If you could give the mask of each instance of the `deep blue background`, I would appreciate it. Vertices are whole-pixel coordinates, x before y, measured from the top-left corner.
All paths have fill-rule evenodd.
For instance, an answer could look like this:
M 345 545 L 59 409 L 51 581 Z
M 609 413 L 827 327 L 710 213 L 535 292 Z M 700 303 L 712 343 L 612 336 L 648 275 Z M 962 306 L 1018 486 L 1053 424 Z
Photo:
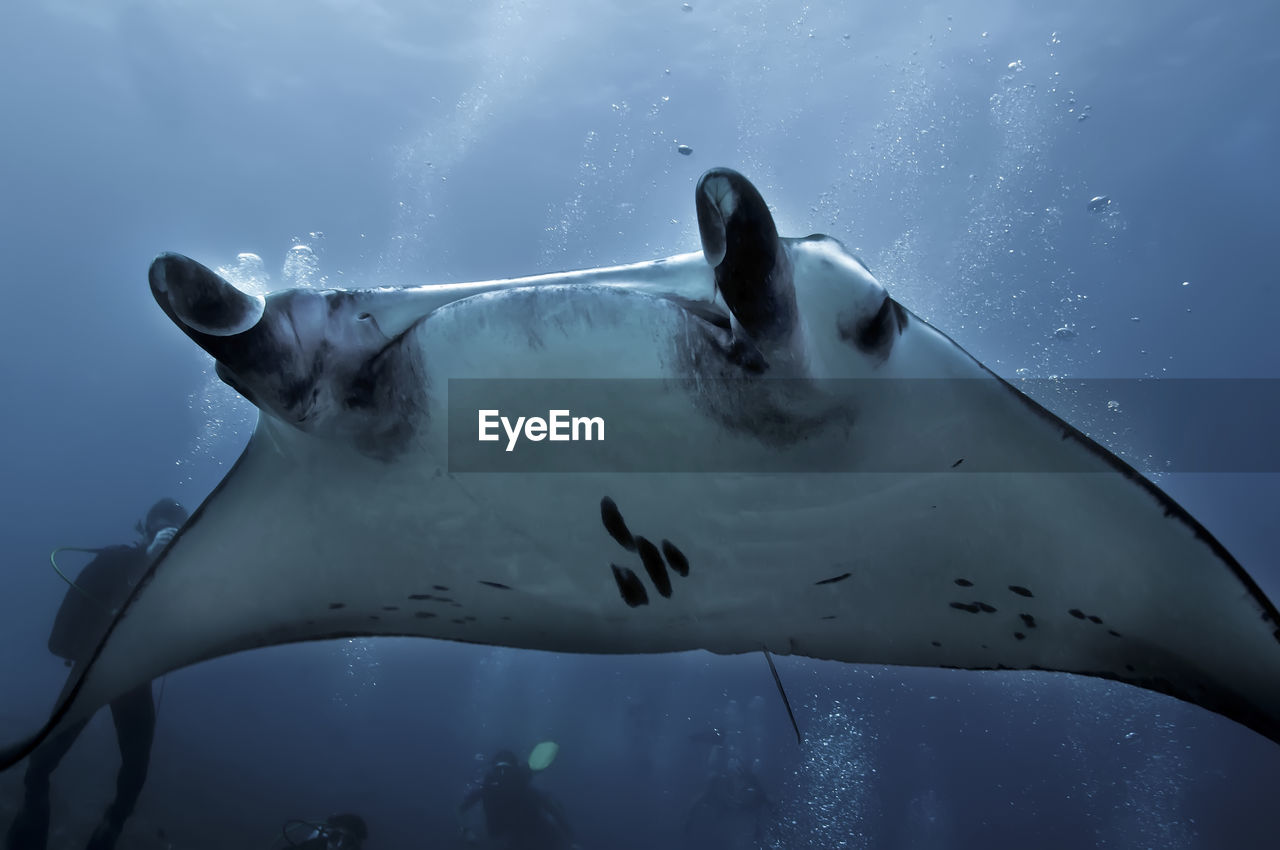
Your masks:
M 209 362 L 157 310 L 144 283 L 148 261 L 162 249 L 233 267 L 240 251 L 261 254 L 273 288 L 299 281 L 281 271 L 292 245 L 309 245 L 329 285 L 407 284 L 516 275 L 640 259 L 697 249 L 691 187 L 706 167 L 729 164 L 757 181 L 786 235 L 829 231 L 863 256 L 892 293 L 1006 377 L 1280 377 L 1274 329 L 1280 306 L 1275 254 L 1280 138 L 1280 12 L 1271 0 L 1142 3 L 810 4 L 697 0 L 629 3 L 517 0 L 440 4 L 362 0 L 190 3 L 54 0 L 8 4 L 0 16 L 0 393 L 0 540 L 0 739 L 14 740 L 46 714 L 65 671 L 43 646 L 64 587 L 46 566 L 52 545 L 116 543 L 161 492 L 196 505 L 235 459 L 251 426 L 251 410 L 213 380 Z M 131 829 L 136 847 L 155 847 L 158 827 L 180 848 L 265 847 L 282 819 L 356 808 L 372 821 L 370 848 L 424 847 L 453 828 L 452 808 L 479 768 L 475 756 L 553 736 L 564 749 L 542 782 L 562 796 L 589 849 L 667 847 L 702 779 L 707 749 L 688 737 L 712 726 L 732 725 L 794 825 L 776 830 L 780 846 L 1271 847 L 1280 749 L 1219 717 L 1137 690 L 1059 676 L 870 669 L 778 659 L 813 746 L 799 754 L 761 659 L 692 655 L 627 659 L 564 656 L 386 639 L 270 649 L 203 664 L 167 677 L 150 783 Z M 1230 547 L 1274 599 L 1280 596 L 1273 532 L 1278 475 L 1165 475 L 1158 481 Z M 80 842 L 108 795 L 115 767 L 109 720 L 100 714 L 57 776 L 56 821 Z M 1143 435 L 1085 409 L 1071 418 L 1144 463 Z M 0 816 L 7 815 L 21 780 L 19 770 L 0 775 Z M 1097 193 L 1115 201 L 1105 216 L 1085 210 Z M 1221 417 L 1249 417 L 1247 399 Z

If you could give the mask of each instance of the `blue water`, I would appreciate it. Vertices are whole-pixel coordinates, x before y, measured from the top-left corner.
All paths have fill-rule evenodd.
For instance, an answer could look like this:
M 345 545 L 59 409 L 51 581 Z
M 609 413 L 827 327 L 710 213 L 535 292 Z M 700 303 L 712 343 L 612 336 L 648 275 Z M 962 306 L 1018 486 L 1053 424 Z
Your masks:
M 0 741 L 16 740 L 45 717 L 66 672 L 43 644 L 65 587 L 46 566 L 51 546 L 119 543 L 158 494 L 197 505 L 240 453 L 253 411 L 213 377 L 211 364 L 157 309 L 144 281 L 149 259 L 167 249 L 234 270 L 242 252 L 260 256 L 264 287 L 406 284 L 483 279 L 646 259 L 697 249 L 692 184 L 712 165 L 736 167 L 760 186 L 784 234 L 832 233 L 865 258 L 892 294 L 1006 377 L 1280 377 L 1274 327 L 1280 304 L 1274 247 L 1280 182 L 1280 9 L 1267 0 L 912 5 L 778 2 L 513 0 L 441 4 L 364 0 L 190 3 L 33 0 L 0 11 L 0 276 L 2 291 L 0 459 Z M 588 850 L 671 847 L 707 773 L 706 729 L 725 728 L 778 804 L 768 847 L 1272 847 L 1280 752 L 1274 744 L 1213 714 L 1135 689 L 1061 676 L 910 671 L 777 660 L 810 745 L 799 750 L 762 659 L 691 655 L 618 659 L 553 655 L 409 640 L 372 640 L 277 648 L 216 660 L 166 677 L 149 783 L 122 847 L 266 848 L 283 820 L 355 809 L 370 821 L 370 849 L 451 845 L 455 805 L 493 750 L 557 739 L 562 755 L 538 781 L 562 799 Z M 1272 598 L 1280 598 L 1273 525 L 1280 484 L 1277 474 L 1164 474 L 1158 481 L 1233 552 Z M 111 721 L 101 712 L 55 776 L 55 848 L 80 846 L 109 796 L 116 766 Z M 0 823 L 7 823 L 22 784 L 19 768 L 0 775 Z M 1142 433 L 1125 433 L 1115 444 L 1142 465 Z M 1087 416 L 1076 424 L 1105 440 L 1109 423 Z M 1086 209 L 1102 193 L 1114 201 L 1102 214 Z M 1220 416 L 1248 417 L 1247 403 Z

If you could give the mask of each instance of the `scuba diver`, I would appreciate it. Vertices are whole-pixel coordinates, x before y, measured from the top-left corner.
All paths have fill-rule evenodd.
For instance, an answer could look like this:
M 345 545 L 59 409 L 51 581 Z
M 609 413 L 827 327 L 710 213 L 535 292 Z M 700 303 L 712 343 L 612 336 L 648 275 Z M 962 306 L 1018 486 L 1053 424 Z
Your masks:
M 283 833 L 284 846 L 298 850 L 360 850 L 368 836 L 367 824 L 361 816 L 349 813 L 332 815 L 321 824 L 297 820 L 288 821 L 284 824 Z M 300 840 L 295 840 L 290 834 L 300 828 L 305 831 L 305 836 Z
M 70 667 L 69 684 L 90 656 L 141 578 L 188 518 L 188 511 L 172 498 L 157 500 L 137 528 L 143 537 L 134 543 L 87 550 L 96 554 L 70 585 L 56 616 L 47 647 Z M 123 826 L 132 813 L 146 779 L 155 727 L 155 709 L 150 682 L 112 700 L 110 707 L 121 756 L 115 795 L 87 844 L 87 850 L 113 850 Z M 45 850 L 48 838 L 50 814 L 50 777 L 90 720 L 86 718 L 40 746 L 30 758 L 24 780 L 25 790 L 22 806 L 8 830 L 5 847 L 9 850 Z
M 480 786 L 472 789 L 458 806 L 458 816 L 464 843 L 475 846 L 479 843 L 477 836 L 463 824 L 463 815 L 478 803 L 482 804 L 487 835 L 493 842 L 493 846 L 502 850 L 574 850 L 578 848 L 562 808 L 551 796 L 532 785 L 534 767 L 521 763 L 513 751 L 503 750 L 496 754 Z
M 722 768 L 714 770 L 708 779 L 703 792 L 694 802 L 685 820 L 684 829 L 685 846 L 706 850 L 735 850 L 759 847 L 764 838 L 768 820 L 776 807 L 765 793 L 757 776 L 737 755 L 729 755 Z

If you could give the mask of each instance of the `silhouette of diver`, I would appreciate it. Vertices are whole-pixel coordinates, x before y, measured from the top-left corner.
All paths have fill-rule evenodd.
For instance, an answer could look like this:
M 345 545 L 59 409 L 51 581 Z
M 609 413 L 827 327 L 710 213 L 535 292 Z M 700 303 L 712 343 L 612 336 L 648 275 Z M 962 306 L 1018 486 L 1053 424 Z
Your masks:
M 80 674 L 80 667 L 92 654 L 116 614 L 155 559 L 189 517 L 186 509 L 172 498 L 157 500 L 139 526 L 142 538 L 136 543 L 105 547 L 87 564 L 69 589 L 56 616 L 48 642 L 49 649 L 72 667 L 68 682 Z M 87 850 L 113 850 L 124 824 L 132 813 L 146 779 L 155 727 L 155 708 L 149 681 L 109 703 L 121 756 L 115 796 L 89 841 Z M 26 771 L 23 806 L 10 826 L 6 839 L 7 850 L 43 850 L 47 843 L 50 818 L 50 777 L 90 720 L 86 718 L 45 743 L 32 754 Z
M 685 819 L 684 834 L 686 846 L 695 846 L 702 850 L 734 850 L 758 847 L 765 836 L 766 826 L 776 807 L 766 794 L 756 774 L 736 756 L 728 756 L 722 769 L 713 769 L 702 792 L 692 805 Z
M 472 789 L 457 807 L 460 824 L 465 813 L 478 803 L 482 804 L 487 835 L 501 850 L 575 850 L 577 846 L 561 806 L 550 795 L 532 786 L 533 771 L 507 749 L 496 754 L 480 786 Z M 470 844 L 478 843 L 477 836 L 464 826 L 462 830 L 464 841 Z
M 363 818 L 355 814 L 346 813 L 329 816 L 323 824 L 311 824 L 312 834 L 300 843 L 288 843 L 294 850 L 360 850 L 368 836 L 367 825 Z M 301 822 L 291 821 L 286 823 L 286 841 L 289 826 Z

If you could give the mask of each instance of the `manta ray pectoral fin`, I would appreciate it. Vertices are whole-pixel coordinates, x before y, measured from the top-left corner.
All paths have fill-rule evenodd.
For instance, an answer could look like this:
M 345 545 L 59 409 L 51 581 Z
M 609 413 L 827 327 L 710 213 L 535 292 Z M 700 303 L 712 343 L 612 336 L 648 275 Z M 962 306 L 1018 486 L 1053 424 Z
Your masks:
M 797 327 L 798 314 L 791 264 L 766 203 L 754 185 L 738 172 L 725 168 L 708 170 L 700 179 L 695 194 L 700 233 L 705 259 L 715 270 L 716 286 L 741 330 L 758 346 L 766 351 L 786 345 Z

